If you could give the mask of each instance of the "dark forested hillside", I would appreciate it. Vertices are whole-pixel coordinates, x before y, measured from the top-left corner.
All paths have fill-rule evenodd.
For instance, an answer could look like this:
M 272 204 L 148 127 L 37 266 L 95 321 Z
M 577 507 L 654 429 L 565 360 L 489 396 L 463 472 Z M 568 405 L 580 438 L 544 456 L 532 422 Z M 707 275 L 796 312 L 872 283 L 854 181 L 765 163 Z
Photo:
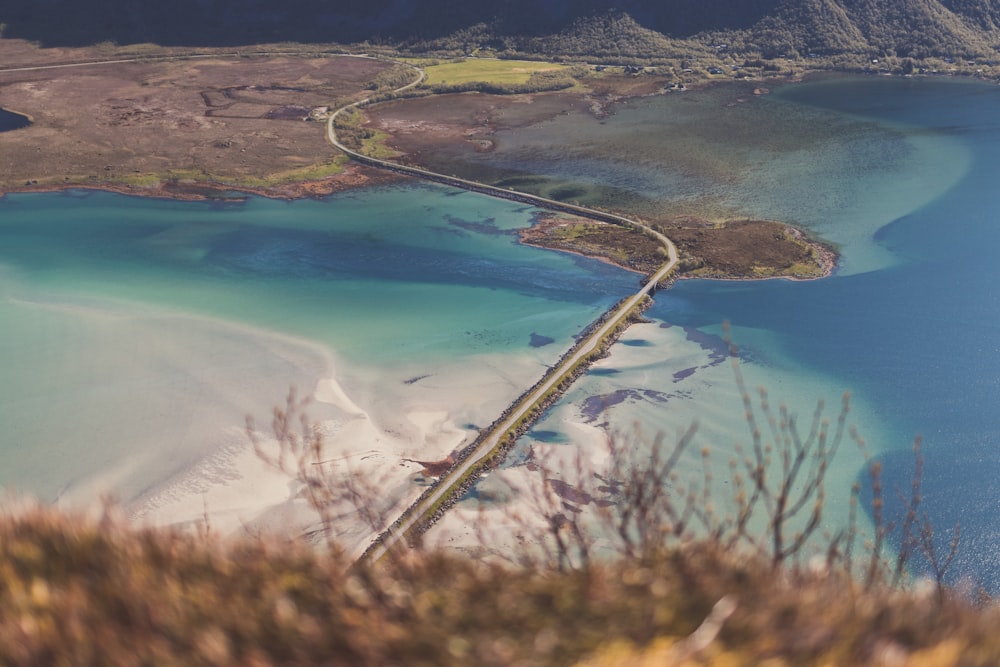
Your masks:
M 973 24 L 983 29 L 992 30 L 1000 28 L 1000 4 L 993 0 L 945 0 L 941 3 L 948 9 L 967 18 L 972 20 Z
M 83 45 L 107 41 L 119 43 L 153 42 L 168 45 L 233 45 L 280 41 L 319 42 L 374 42 L 419 49 L 467 50 L 482 47 L 511 50 L 595 54 L 612 49 L 624 56 L 649 56 L 667 38 L 725 39 L 746 49 L 770 53 L 864 53 L 907 56 L 995 54 L 1000 40 L 1000 0 L 672 0 L 499 0 L 489 3 L 471 3 L 464 0 L 369 0 L 361 4 L 326 0 L 174 0 L 168 4 L 127 0 L 0 0 L 0 20 L 5 36 L 36 40 L 45 45 Z
M 169 3 L 138 3 L 131 0 L 33 0 L 20 2 L 0 1 L 0 23 L 7 23 L 7 36 L 38 40 L 45 43 L 80 45 L 109 40 L 121 43 L 150 41 L 165 44 L 227 44 L 282 40 L 313 42 L 357 42 L 367 40 L 415 41 L 443 38 L 457 31 L 483 23 L 493 37 L 537 36 L 558 33 L 581 19 L 601 17 L 611 11 L 626 12 L 647 28 L 674 36 L 686 36 L 707 30 L 749 27 L 773 11 L 780 0 L 687 0 L 665 3 L 646 0 L 503 0 L 489 3 L 471 3 L 464 0 L 369 0 L 361 4 L 316 0 L 175 0 Z

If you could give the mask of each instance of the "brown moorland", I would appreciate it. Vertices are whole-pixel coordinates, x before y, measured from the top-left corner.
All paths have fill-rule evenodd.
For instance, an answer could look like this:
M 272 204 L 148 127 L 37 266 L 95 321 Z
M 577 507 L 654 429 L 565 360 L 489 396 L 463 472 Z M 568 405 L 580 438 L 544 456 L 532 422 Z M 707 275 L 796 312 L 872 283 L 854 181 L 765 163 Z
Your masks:
M 369 83 L 390 64 L 373 59 L 327 55 L 237 56 L 220 53 L 214 57 L 168 60 L 146 57 L 134 62 L 41 69 L 23 67 L 131 57 L 127 52 L 109 54 L 99 49 L 61 50 L 38 49 L 15 40 L 0 40 L 0 61 L 8 65 L 0 71 L 0 106 L 32 118 L 32 126 L 0 135 L 0 191 L 86 186 L 178 196 L 203 196 L 205 187 L 230 187 L 281 196 L 320 194 L 393 176 L 350 165 L 326 143 L 321 112 L 308 119 L 313 111 L 365 96 Z
M 835 266 L 836 255 L 829 247 L 805 239 L 800 231 L 778 222 L 761 220 L 747 220 L 716 224 L 692 218 L 683 218 L 673 225 L 655 225 L 674 242 L 680 252 L 682 276 L 725 279 L 758 279 L 776 277 L 807 279 L 822 277 L 829 274 Z M 636 230 L 605 223 L 560 216 L 545 216 L 533 227 L 521 231 L 520 238 L 523 243 L 597 258 L 646 275 L 654 273 L 664 262 L 664 251 L 655 239 Z

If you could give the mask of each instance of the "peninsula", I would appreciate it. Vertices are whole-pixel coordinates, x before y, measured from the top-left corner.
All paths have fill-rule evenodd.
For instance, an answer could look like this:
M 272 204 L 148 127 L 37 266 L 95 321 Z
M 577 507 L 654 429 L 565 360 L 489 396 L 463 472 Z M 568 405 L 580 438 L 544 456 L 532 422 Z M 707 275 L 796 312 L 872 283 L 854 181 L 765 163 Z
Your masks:
M 346 189 L 381 184 L 407 178 L 404 173 L 350 160 L 324 142 L 324 125 L 334 110 L 355 102 L 417 95 L 415 100 L 395 99 L 390 114 L 411 114 L 412 124 L 403 128 L 372 106 L 341 116 L 338 130 L 345 143 L 371 156 L 414 165 L 414 156 L 455 144 L 469 144 L 471 133 L 445 118 L 428 128 L 426 100 L 443 95 L 460 98 L 455 108 L 472 110 L 516 104 L 526 95 L 553 102 L 534 105 L 544 114 L 568 104 L 587 106 L 600 116 L 616 103 L 637 95 L 663 94 L 672 74 L 638 76 L 629 73 L 535 61 L 396 61 L 317 47 L 183 50 L 154 47 L 50 49 L 6 38 L 0 44 L 6 66 L 0 69 L 0 105 L 31 119 L 31 126 L 2 134 L 5 158 L 0 165 L 0 192 L 95 188 L 137 195 L 193 199 L 238 197 L 245 193 L 284 198 L 319 196 Z M 831 254 L 792 231 L 776 233 L 771 222 L 744 221 L 736 225 L 687 216 L 683 220 L 657 221 L 657 229 L 680 239 L 681 269 L 696 275 L 731 278 L 814 277 L 829 273 Z M 656 243 L 646 246 L 634 231 L 612 225 L 592 229 L 544 224 L 522 236 L 526 243 L 600 257 L 649 275 L 660 262 Z M 495 89 L 495 93 L 455 94 L 457 89 Z M 490 139 L 471 137 L 485 147 Z M 420 128 L 419 139 L 412 140 L 413 128 Z

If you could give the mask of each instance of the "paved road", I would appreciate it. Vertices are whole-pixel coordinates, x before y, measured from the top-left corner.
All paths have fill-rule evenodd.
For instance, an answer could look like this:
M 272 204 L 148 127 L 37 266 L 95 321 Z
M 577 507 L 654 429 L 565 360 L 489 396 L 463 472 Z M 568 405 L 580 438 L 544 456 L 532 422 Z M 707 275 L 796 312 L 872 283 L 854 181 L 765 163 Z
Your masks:
M 634 295 L 619 306 L 618 310 L 599 327 L 578 347 L 576 351 L 546 373 L 544 381 L 532 392 L 512 407 L 506 419 L 493 427 L 490 433 L 469 456 L 443 475 L 432 493 L 423 497 L 407 510 L 399 524 L 383 533 L 377 545 L 364 556 L 369 562 L 375 562 L 391 549 L 441 501 L 450 495 L 459 492 L 458 487 L 467 474 L 491 455 L 506 434 L 540 401 L 559 383 L 564 374 L 597 349 L 598 345 L 624 320 L 629 312 L 661 281 L 667 276 L 677 263 L 675 252 L 666 264 Z
M 678 262 L 676 246 L 663 234 L 639 222 L 620 216 L 564 203 L 525 193 L 514 192 L 502 188 L 365 156 L 343 145 L 337 138 L 334 126 L 336 118 L 344 111 L 369 104 L 371 97 L 336 110 L 328 119 L 327 134 L 329 141 L 337 148 L 361 162 L 507 199 L 515 198 L 545 208 L 572 212 L 582 216 L 616 222 L 636 228 L 655 236 L 667 250 L 668 260 L 641 288 L 637 293 L 624 302 L 569 355 L 547 372 L 542 381 L 529 395 L 523 397 L 509 410 L 506 418 L 493 426 L 490 432 L 470 455 L 442 476 L 432 492 L 418 500 L 405 511 L 397 524 L 383 532 L 376 544 L 361 559 L 375 562 L 402 540 L 412 528 L 424 520 L 432 508 L 459 491 L 460 484 L 475 467 L 492 455 L 504 436 L 550 392 L 556 387 L 563 375 L 596 350 L 599 344 L 624 321 L 629 312 L 662 281 L 669 275 Z M 397 90 L 401 92 L 419 85 L 423 81 L 424 72 L 414 67 L 420 74 L 417 80 Z
M 333 111 L 328 120 L 327 136 L 331 144 L 355 159 L 365 163 L 498 197 L 531 203 L 544 208 L 570 212 L 586 217 L 632 226 L 655 236 L 667 250 L 668 260 L 660 270 L 585 339 L 577 347 L 575 352 L 550 369 L 536 389 L 512 406 L 506 419 L 495 425 L 473 453 L 442 477 L 432 493 L 417 502 L 407 510 L 397 526 L 384 532 L 376 547 L 367 554 L 368 560 L 375 561 L 399 542 L 439 501 L 458 491 L 457 487 L 463 477 L 492 453 L 506 433 L 555 387 L 563 375 L 596 349 L 603 339 L 623 321 L 627 314 L 665 278 L 677 264 L 678 258 L 675 245 L 664 235 L 641 223 L 621 216 L 480 183 L 369 157 L 356 152 L 339 142 L 334 129 L 335 120 L 343 112 L 372 102 L 370 97 Z M 276 56 L 321 55 L 325 56 L 375 58 L 366 54 L 318 54 L 314 52 L 285 51 L 275 52 L 197 54 L 124 58 L 43 65 L 0 68 L 0 72 L 18 72 L 142 62 L 207 58 L 236 58 L 246 56 Z M 418 74 L 416 80 L 396 90 L 400 93 L 420 85 L 426 76 L 422 69 L 411 66 Z
M 216 59 L 254 57 L 310 56 L 321 57 L 355 57 L 381 60 L 366 54 L 331 53 L 303 50 L 282 51 L 240 52 L 197 54 L 156 55 L 100 60 L 79 61 L 42 65 L 7 67 L 0 66 L 0 73 L 9 72 L 21 72 L 109 65 L 128 63 L 143 63 L 169 61 L 203 59 Z

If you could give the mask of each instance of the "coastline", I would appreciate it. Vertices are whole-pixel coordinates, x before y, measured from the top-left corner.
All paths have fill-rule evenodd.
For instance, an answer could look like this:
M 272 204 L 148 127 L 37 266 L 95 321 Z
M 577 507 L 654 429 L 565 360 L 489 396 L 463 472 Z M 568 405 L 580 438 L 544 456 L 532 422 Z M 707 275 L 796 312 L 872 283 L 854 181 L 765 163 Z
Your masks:
M 684 280 L 701 279 L 723 281 L 752 281 L 775 280 L 788 280 L 798 282 L 806 282 L 824 279 L 830 277 L 836 272 L 840 256 L 838 252 L 829 244 L 809 238 L 801 229 L 780 222 L 789 232 L 811 249 L 815 256 L 820 273 L 814 276 L 780 275 L 758 277 L 752 276 L 698 275 L 680 274 L 678 278 Z
M 164 179 L 155 185 L 147 186 L 111 181 L 98 182 L 46 183 L 34 183 L 0 189 L 0 199 L 9 194 L 42 193 L 56 193 L 71 190 L 91 190 L 132 196 L 185 201 L 203 201 L 238 198 L 224 195 L 234 193 L 246 196 L 257 196 L 271 199 L 290 200 L 324 197 L 341 192 L 408 181 L 405 175 L 370 168 L 356 163 L 348 163 L 342 172 L 322 179 L 293 181 L 268 186 L 253 186 L 229 182 L 223 179 L 192 180 L 188 179 Z
M 418 461 L 446 461 L 466 446 L 480 433 L 472 424 L 489 422 L 506 405 L 521 384 L 529 384 L 537 371 L 537 362 L 532 358 L 516 359 L 501 354 L 468 360 L 464 364 L 435 368 L 432 381 L 421 378 L 416 392 L 407 377 L 417 365 L 390 371 L 354 368 L 335 360 L 318 378 L 312 390 L 297 397 L 306 401 L 292 416 L 296 424 L 301 417 L 322 436 L 324 461 L 330 464 L 322 475 L 347 487 L 349 479 L 369 500 L 364 508 L 356 505 L 347 497 L 338 498 L 330 522 L 340 547 L 354 557 L 360 556 L 378 533 L 425 490 L 432 480 Z M 282 471 L 267 462 L 256 450 L 248 431 L 234 423 L 218 434 L 213 449 L 177 473 L 159 481 L 123 507 L 129 519 L 138 525 L 205 526 L 222 535 L 272 533 L 288 539 L 324 540 L 320 516 L 308 503 L 305 484 L 296 474 L 295 465 Z M 269 429 L 260 408 L 254 434 L 261 451 L 270 458 L 277 455 L 281 447 Z M 482 399 L 472 406 L 462 399 L 476 391 Z
M 362 409 L 354 399 L 355 385 L 341 385 L 335 377 L 319 380 L 313 393 L 318 402 L 330 404 L 341 413 L 341 419 L 322 419 L 322 427 L 334 446 L 330 450 L 347 462 L 348 474 L 363 474 L 377 480 L 393 503 L 407 503 L 422 489 L 398 460 L 410 455 L 426 459 L 444 458 L 467 438 L 466 432 L 456 427 L 449 412 L 430 408 L 400 411 L 410 428 L 397 429 L 384 427 L 385 414 L 377 418 L 371 409 Z M 156 523 L 196 523 L 211 509 L 212 515 L 227 520 L 223 530 L 246 530 L 248 525 L 286 530 L 305 530 L 303 502 L 296 483 L 284 476 L 262 471 L 262 464 L 245 444 L 241 449 L 220 449 L 192 466 L 182 479 L 180 488 L 184 488 L 183 480 L 217 478 L 220 467 L 229 471 L 229 483 L 214 484 L 210 490 L 182 493 L 179 500 L 162 507 L 139 512 L 136 516 L 146 516 Z M 299 181 L 277 186 L 249 187 L 214 181 L 167 181 L 147 187 L 112 182 L 88 184 L 29 185 L 11 192 L 48 192 L 72 189 L 93 189 L 134 196 L 188 200 L 210 200 L 228 192 L 282 199 L 295 199 L 326 196 L 332 193 L 407 180 L 407 175 L 385 169 L 375 169 L 353 162 L 347 165 L 343 173 L 316 181 Z M 349 539 L 346 547 L 350 552 L 367 539 L 368 532 L 346 529 Z M 573 254 L 597 259 L 637 273 L 644 272 L 600 255 L 569 251 Z M 157 493 L 169 495 L 169 488 L 178 480 L 168 480 Z M 433 438 L 445 446 L 438 451 L 427 446 Z M 226 509 L 216 510 L 209 507 L 210 499 Z M 450 400 L 462 400 L 452 387 Z M 266 493 L 257 492 L 257 488 L 268 488 Z M 389 470 L 389 479 L 379 477 Z M 420 445 L 419 455 L 411 453 Z M 378 451 L 370 449 L 379 442 Z
M 191 181 L 162 181 L 154 186 L 140 186 L 116 182 L 57 184 L 34 184 L 0 190 L 0 200 L 9 194 L 55 193 L 73 190 L 88 190 L 140 197 L 185 201 L 237 200 L 248 195 L 288 201 L 310 198 L 321 198 L 337 193 L 410 181 L 412 177 L 402 173 L 368 167 L 357 163 L 349 163 L 342 173 L 322 179 L 297 181 L 271 186 L 250 186 L 227 183 L 221 180 Z M 748 275 L 709 274 L 693 276 L 686 272 L 679 273 L 677 279 L 697 279 L 741 281 L 783 279 L 797 281 L 809 281 L 829 277 L 836 269 L 839 255 L 829 244 L 809 238 L 801 229 L 780 222 L 796 239 L 810 247 L 815 254 L 820 271 L 818 275 L 805 277 L 790 275 L 781 275 L 757 277 Z M 518 242 L 529 246 L 596 260 L 639 275 L 647 275 L 648 271 L 599 253 L 540 242 L 549 228 L 578 222 L 585 219 L 559 218 L 544 214 L 531 225 L 518 231 Z
M 592 222 L 581 218 L 559 217 L 551 215 L 539 215 L 531 226 L 523 228 L 518 231 L 518 242 L 525 245 L 546 250 L 552 250 L 575 256 L 591 259 L 640 275 L 646 275 L 645 271 L 601 254 L 589 253 L 584 250 L 567 247 L 558 247 L 541 242 L 551 228 L 577 223 L 588 223 Z
M 518 235 L 520 243 L 530 246 L 597 260 L 637 274 L 649 276 L 650 270 L 630 255 L 625 262 L 608 252 L 605 245 L 593 244 L 589 247 L 575 240 L 566 241 L 553 237 L 553 232 L 572 225 L 594 226 L 602 224 L 611 227 L 605 223 L 597 223 L 586 219 L 546 214 L 540 216 L 532 226 L 521 230 Z M 787 273 L 778 275 L 758 276 L 741 273 L 736 274 L 722 270 L 712 271 L 711 266 L 701 267 L 697 276 L 683 269 L 676 275 L 676 279 L 698 279 L 740 281 L 781 279 L 797 281 L 809 281 L 829 277 L 836 269 L 839 256 L 830 245 L 811 239 L 800 229 L 775 221 L 759 221 L 763 224 L 780 226 L 798 243 L 808 248 L 817 268 L 817 274 L 805 276 Z M 664 229 L 665 234 L 670 235 L 671 229 Z

